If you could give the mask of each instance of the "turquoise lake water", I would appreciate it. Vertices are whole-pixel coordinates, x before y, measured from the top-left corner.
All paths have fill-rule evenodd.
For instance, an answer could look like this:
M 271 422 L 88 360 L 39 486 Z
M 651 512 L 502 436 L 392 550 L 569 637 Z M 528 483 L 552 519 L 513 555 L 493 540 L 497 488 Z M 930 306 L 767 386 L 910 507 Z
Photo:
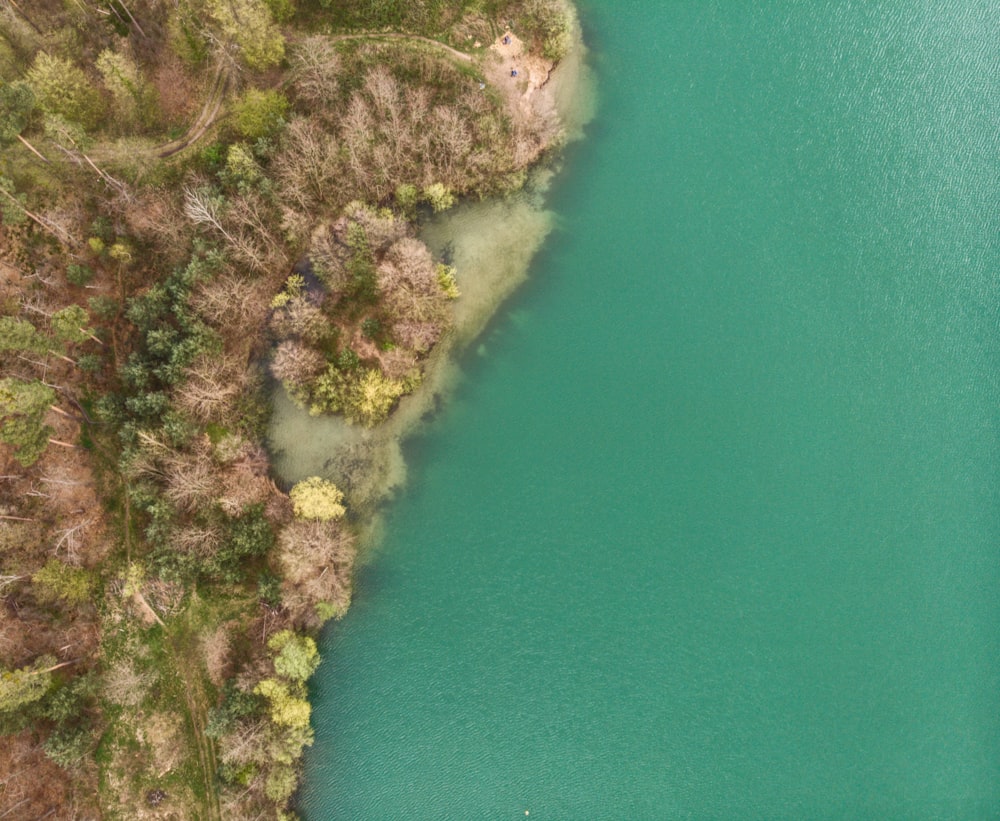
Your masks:
M 531 276 L 462 364 L 464 378 L 428 431 L 406 445 L 409 483 L 389 511 L 384 542 L 359 576 L 353 609 L 322 641 L 323 663 L 314 680 L 316 744 L 309 754 L 301 805 L 305 819 L 532 819 L 983 819 L 1000 817 L 1000 325 L 998 221 L 1000 150 L 1000 4 L 997 0 L 731 1 L 715 0 L 585 0 L 580 10 L 600 83 L 600 109 L 549 198 L 562 224 L 533 263 Z

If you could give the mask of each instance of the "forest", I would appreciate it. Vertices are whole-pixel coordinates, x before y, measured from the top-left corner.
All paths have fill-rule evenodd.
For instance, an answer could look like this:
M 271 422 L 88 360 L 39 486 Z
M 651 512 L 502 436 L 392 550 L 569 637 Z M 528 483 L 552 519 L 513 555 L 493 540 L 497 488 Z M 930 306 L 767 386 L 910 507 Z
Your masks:
M 349 608 L 360 515 L 345 492 L 321 476 L 286 487 L 273 473 L 264 434 L 276 383 L 312 414 L 342 414 L 352 425 L 378 426 L 421 381 L 428 354 L 448 332 L 462 276 L 418 239 L 419 221 L 468 197 L 501 197 L 523 185 L 527 169 L 561 142 L 560 122 L 552 110 L 526 101 L 567 49 L 573 16 L 563 0 L 93 0 L 0 0 L 0 734 L 0 818 L 107 819 L 292 819 L 302 751 L 312 743 L 307 682 L 319 664 L 316 631 Z M 530 70 L 516 77 L 497 51 L 513 39 Z

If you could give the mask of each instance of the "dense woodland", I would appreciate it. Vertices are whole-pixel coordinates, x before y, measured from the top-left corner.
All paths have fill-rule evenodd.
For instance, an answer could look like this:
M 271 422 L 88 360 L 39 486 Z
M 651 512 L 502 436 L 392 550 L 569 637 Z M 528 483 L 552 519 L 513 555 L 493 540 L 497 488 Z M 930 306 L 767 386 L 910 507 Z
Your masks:
M 525 169 L 560 138 L 555 120 L 521 106 L 522 81 L 499 82 L 488 46 L 509 29 L 542 64 L 550 66 L 566 51 L 571 17 L 560 0 L 0 0 L 0 734 L 0 818 L 290 818 L 302 750 L 313 741 L 306 682 L 319 664 L 314 632 L 349 606 L 359 514 L 337 486 L 317 476 L 285 489 L 272 476 L 264 440 L 271 379 L 312 413 L 342 413 L 352 424 L 376 426 L 420 383 L 428 353 L 447 332 L 461 277 L 417 239 L 416 221 L 464 196 L 501 195 L 523 184 Z

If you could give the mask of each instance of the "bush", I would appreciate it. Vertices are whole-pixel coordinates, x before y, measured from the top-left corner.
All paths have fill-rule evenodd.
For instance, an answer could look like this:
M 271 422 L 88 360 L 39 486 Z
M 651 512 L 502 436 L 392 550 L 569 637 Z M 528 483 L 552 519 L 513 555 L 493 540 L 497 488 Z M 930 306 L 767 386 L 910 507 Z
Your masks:
M 540 42 L 543 54 L 546 58 L 556 61 L 565 56 L 570 44 L 571 19 L 570 12 L 563 0 L 528 0 L 525 9 L 527 27 Z
M 89 129 L 96 125 L 101 115 L 101 99 L 83 71 L 64 59 L 40 52 L 37 56 L 32 67 L 27 73 L 26 78 L 37 98 L 39 105 L 45 112 L 64 117 Z
M 15 457 L 25 468 L 35 463 L 46 448 L 52 429 L 44 424 L 44 417 L 49 408 L 55 401 L 55 391 L 39 382 L 28 382 L 13 378 L 0 379 L 0 441 L 15 447 Z
M 76 286 L 86 286 L 94 277 L 94 271 L 88 266 L 75 264 L 71 264 L 67 266 L 66 278 L 69 283 Z
M 94 586 L 93 574 L 85 570 L 72 567 L 57 559 L 50 559 L 45 566 L 33 575 L 32 581 L 35 586 L 34 593 L 36 599 L 41 603 L 50 604 L 61 601 L 70 606 L 76 606 L 84 603 L 90 599 Z
M 450 299 L 455 299 L 459 297 L 460 293 L 455 278 L 455 267 L 440 263 L 436 266 L 436 275 L 438 283 L 445 295 Z
M 322 521 L 330 521 L 342 518 L 347 511 L 342 504 L 343 494 L 334 484 L 319 477 L 314 476 L 297 483 L 291 490 L 289 495 L 293 503 L 294 512 L 297 517 L 302 519 Z
M 303 683 L 314 673 L 320 662 L 320 657 L 314 640 L 310 637 L 298 635 L 294 631 L 285 629 L 275 634 L 268 642 L 268 647 L 275 653 L 274 662 L 275 670 L 280 676 Z
M 289 105 L 287 98 L 278 91 L 251 88 L 246 91 L 233 106 L 233 127 L 242 137 L 253 140 L 273 135 L 284 127 Z
M 281 603 L 281 581 L 279 577 L 265 569 L 261 574 L 258 580 L 258 598 L 267 605 L 271 607 L 278 607 Z
M 74 727 L 58 728 L 52 732 L 44 744 L 45 755 L 59 766 L 65 769 L 70 769 L 78 765 L 88 753 L 93 741 L 93 736 L 87 727 L 80 726 Z

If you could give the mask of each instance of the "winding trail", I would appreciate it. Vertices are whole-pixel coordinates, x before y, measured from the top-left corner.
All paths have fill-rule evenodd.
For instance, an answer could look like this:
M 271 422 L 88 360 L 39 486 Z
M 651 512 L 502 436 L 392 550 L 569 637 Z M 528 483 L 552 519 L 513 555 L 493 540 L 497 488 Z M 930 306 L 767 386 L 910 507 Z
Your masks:
M 214 122 L 221 108 L 225 92 L 229 82 L 229 73 L 221 63 L 217 69 L 210 92 L 196 120 L 181 137 L 150 149 L 148 154 L 154 154 L 159 158 L 166 158 L 180 151 L 199 140 Z
M 379 33 L 375 32 L 363 32 L 329 36 L 332 42 L 354 39 L 368 39 L 372 40 L 385 39 L 406 40 L 423 42 L 443 50 L 457 58 L 470 63 L 474 61 L 474 56 L 454 48 L 446 44 L 428 37 L 396 32 Z
M 221 62 L 216 70 L 209 93 L 195 120 L 181 136 L 169 141 L 146 148 L 129 147 L 127 151 L 129 159 L 166 159 L 197 143 L 214 123 L 219 115 L 230 80 L 230 73 Z M 473 63 L 476 57 L 428 37 L 397 32 L 360 32 L 329 36 L 332 42 L 363 39 L 372 40 L 401 40 L 421 42 L 435 47 L 464 62 Z M 112 162 L 126 150 L 109 145 L 89 152 L 92 158 Z
M 196 746 L 208 813 L 202 821 L 222 821 L 222 817 L 217 780 L 218 765 L 214 739 L 207 736 L 205 732 L 208 721 L 209 700 L 204 687 L 202 672 L 192 658 L 191 648 L 185 642 L 189 625 L 185 625 L 180 634 L 167 634 L 175 673 L 181 679 L 188 719 Z M 192 618 L 189 611 L 187 618 Z

